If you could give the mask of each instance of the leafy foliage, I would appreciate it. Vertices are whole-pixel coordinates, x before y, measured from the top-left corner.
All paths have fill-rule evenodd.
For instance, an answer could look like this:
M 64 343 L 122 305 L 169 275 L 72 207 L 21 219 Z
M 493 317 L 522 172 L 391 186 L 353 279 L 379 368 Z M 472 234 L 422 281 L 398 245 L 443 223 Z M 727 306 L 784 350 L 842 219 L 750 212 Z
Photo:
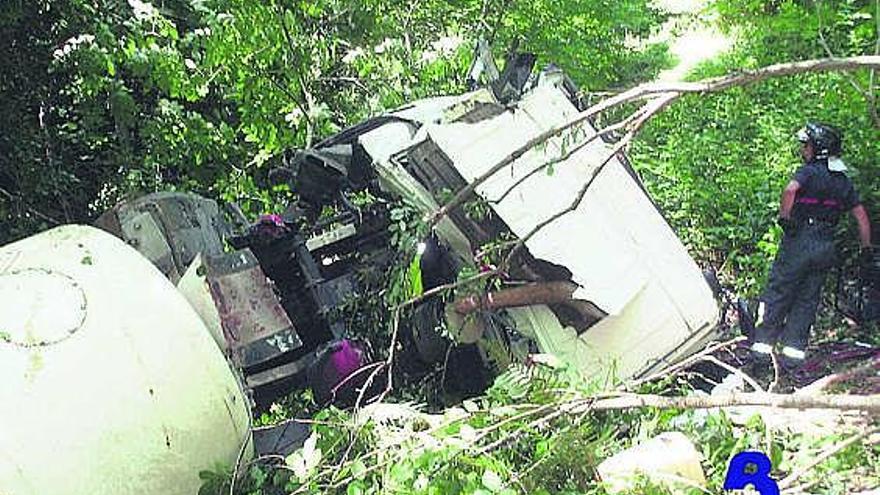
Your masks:
M 600 495 L 607 493 L 595 470 L 601 461 L 663 432 L 678 431 L 686 435 L 700 451 L 710 493 L 721 493 L 729 460 L 744 449 L 768 452 L 774 467 L 773 477 L 779 479 L 810 462 L 815 455 L 851 435 L 848 431 L 832 437 L 804 436 L 768 428 L 759 416 L 735 421 L 722 411 L 644 410 L 598 412 L 589 410 L 586 384 L 571 382 L 563 371 L 546 368 L 519 368 L 499 377 L 484 398 L 469 400 L 441 415 L 427 415 L 408 404 L 383 404 L 354 414 L 332 409 L 316 414 L 312 439 L 304 447 L 282 463 L 272 460 L 252 466 L 243 481 L 240 493 L 259 495 L 278 493 L 354 493 L 473 494 L 554 493 Z M 812 483 L 815 490 L 822 493 L 843 493 L 855 486 L 872 487 L 880 461 L 880 448 L 863 443 L 856 443 L 834 455 L 818 469 L 808 474 L 803 481 Z M 646 478 L 637 480 L 630 494 L 684 493 L 681 489 L 653 484 Z M 207 486 L 228 487 L 221 472 L 203 474 Z M 642 392 L 669 393 L 673 390 L 654 384 Z M 217 493 L 206 488 L 205 495 Z
M 652 78 L 667 61 L 665 47 L 646 42 L 664 16 L 644 0 L 577 0 L 566 2 L 511 0 L 362 0 L 168 0 L 155 5 L 136 0 L 9 0 L 0 14 L 0 244 L 63 222 L 87 222 L 125 196 L 162 189 L 184 189 L 240 204 L 249 213 L 272 210 L 298 191 L 268 187 L 267 172 L 289 150 L 305 147 L 363 118 L 418 98 L 462 90 L 474 40 L 486 35 L 499 51 L 515 46 L 537 52 L 540 63 L 556 62 L 588 90 L 617 88 Z M 486 396 L 466 403 L 439 422 L 416 413 L 385 422 L 331 409 L 316 412 L 315 432 L 308 447 L 280 463 L 252 464 L 239 488 L 245 494 L 298 493 L 605 493 L 594 472 L 600 460 L 657 433 L 677 428 L 702 447 L 711 489 L 719 492 L 726 463 L 737 450 L 766 446 L 767 428 L 758 421 L 738 427 L 722 414 L 653 410 L 607 413 L 565 409 L 592 390 L 553 370 L 516 368 L 500 378 Z M 854 77 L 832 74 L 776 80 L 710 97 L 688 97 L 649 124 L 632 155 L 651 192 L 687 244 L 702 260 L 724 266 L 744 291 L 758 290 L 780 233 L 773 225 L 778 193 L 797 161 L 791 134 L 807 118 L 831 121 L 846 130 L 848 162 L 858 171 L 857 181 L 869 210 L 877 204 L 879 143 L 873 107 L 873 75 L 858 72 Z M 714 6 L 739 41 L 734 51 L 700 68 L 692 77 L 710 76 L 792 59 L 873 53 L 877 41 L 875 4 L 863 0 L 836 0 L 819 4 L 787 0 L 718 0 Z M 395 214 L 394 242 L 402 254 L 381 301 L 370 311 L 355 312 L 375 318 L 373 328 L 385 331 L 388 307 L 413 295 L 412 248 L 425 233 L 403 209 Z M 844 492 L 847 476 L 878 469 L 878 450 L 856 445 L 832 457 L 813 477 L 824 493 Z M 770 453 L 784 471 L 804 461 L 796 453 L 819 445 L 770 431 Z M 306 395 L 279 406 L 257 422 L 263 424 L 314 411 Z M 201 473 L 204 494 L 228 492 L 231 469 Z M 664 489 L 643 484 L 639 493 L 662 493 Z M 470 215 L 481 216 L 481 205 L 471 205 Z
M 499 53 L 518 39 L 520 49 L 537 51 L 541 60 L 574 68 L 577 80 L 592 87 L 623 84 L 653 73 L 662 61 L 662 47 L 640 47 L 631 42 L 646 39 L 661 17 L 646 1 L 561 3 L 490 0 L 431 0 L 415 4 L 396 0 L 313 0 L 297 2 L 286 0 L 171 0 L 153 4 L 135 0 L 11 0 L 0 14 L 0 183 L 0 244 L 61 223 L 86 222 L 127 196 L 165 189 L 184 189 L 227 201 L 236 201 L 250 214 L 272 210 L 290 197 L 290 190 L 269 188 L 267 175 L 285 151 L 309 146 L 325 136 L 366 117 L 418 98 L 462 90 L 474 40 L 481 35 L 494 37 Z
M 793 134 L 808 119 L 830 122 L 845 131 L 844 157 L 851 168 L 866 207 L 872 212 L 877 202 L 878 123 L 873 122 L 869 101 L 853 87 L 851 77 L 863 88 L 869 87 L 871 75 L 866 71 L 852 75 L 840 74 L 807 75 L 767 81 L 751 87 L 731 90 L 717 95 L 687 97 L 650 122 L 636 144 L 632 159 L 653 195 L 680 236 L 699 259 L 724 268 L 724 272 L 744 292 L 753 294 L 761 289 L 781 232 L 775 225 L 780 192 L 800 162 Z M 792 1 L 718 0 L 715 5 L 721 16 L 720 26 L 728 26 L 738 43 L 729 53 L 700 67 L 690 77 L 697 79 L 793 60 L 827 57 L 822 39 L 837 56 L 873 54 L 876 40 L 874 3 L 865 1 L 822 2 L 819 6 Z

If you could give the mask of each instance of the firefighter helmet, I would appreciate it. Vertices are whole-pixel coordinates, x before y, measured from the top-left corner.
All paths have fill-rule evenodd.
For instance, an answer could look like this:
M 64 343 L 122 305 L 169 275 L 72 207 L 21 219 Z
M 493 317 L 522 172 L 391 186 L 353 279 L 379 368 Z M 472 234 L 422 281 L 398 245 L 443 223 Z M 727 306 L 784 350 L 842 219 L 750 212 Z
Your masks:
M 842 149 L 842 133 L 835 128 L 827 124 L 812 122 L 807 122 L 805 126 L 797 133 L 798 139 L 802 142 L 809 142 L 812 144 L 816 154 L 816 158 L 827 158 L 833 156 L 840 156 Z

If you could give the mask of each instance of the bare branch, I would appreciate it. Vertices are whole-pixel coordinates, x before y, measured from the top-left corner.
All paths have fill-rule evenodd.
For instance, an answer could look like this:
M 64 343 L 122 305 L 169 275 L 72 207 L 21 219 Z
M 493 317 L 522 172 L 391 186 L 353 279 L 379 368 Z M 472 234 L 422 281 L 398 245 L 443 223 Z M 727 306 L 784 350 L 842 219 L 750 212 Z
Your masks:
M 580 190 L 572 203 L 566 208 L 554 214 L 538 224 L 524 236 L 520 238 L 501 264 L 502 268 L 510 265 L 516 254 L 524 247 L 526 242 L 547 226 L 553 223 L 562 217 L 576 210 L 581 203 L 587 192 L 599 174 L 605 167 L 623 148 L 632 137 L 631 133 L 615 145 L 609 154 L 601 164 L 594 169 L 590 177 Z
M 779 490 L 783 490 L 791 486 L 795 481 L 808 472 L 829 458 L 866 437 L 875 433 L 880 432 L 880 428 L 874 428 L 865 430 L 853 436 L 842 442 L 836 444 L 830 448 L 824 451 L 805 466 L 793 472 L 778 483 Z
M 711 93 L 720 92 L 731 88 L 749 85 L 773 78 L 800 74 L 880 68 L 880 56 L 859 56 L 857 57 L 817 59 L 771 65 L 764 68 L 693 82 L 651 83 L 640 85 L 598 103 L 592 106 L 563 123 L 529 140 L 461 190 L 447 203 L 428 217 L 429 224 L 434 225 L 462 202 L 480 184 L 515 161 L 532 148 L 565 131 L 607 110 L 628 102 L 641 100 L 656 95 L 669 96 L 663 106 L 670 104 L 686 93 Z
M 499 203 L 505 199 L 512 191 L 537 173 L 546 169 L 554 165 L 565 161 L 598 138 L 612 133 L 631 125 L 634 121 L 642 115 L 644 111 L 644 106 L 623 120 L 600 130 L 598 132 L 559 156 L 537 167 L 518 180 L 512 185 L 500 196 L 496 199 L 487 201 L 491 203 Z M 473 188 L 465 193 L 470 194 L 480 184 L 475 184 Z M 484 180 L 489 178 L 488 176 Z
M 656 98 L 644 106 L 644 112 L 635 122 L 632 129 L 614 146 L 602 163 L 594 169 L 589 178 L 578 193 L 575 199 L 569 206 L 536 225 L 533 229 L 520 239 L 501 264 L 502 267 L 509 266 L 517 253 L 524 247 L 526 242 L 543 229 L 560 218 L 574 211 L 579 207 L 593 183 L 605 167 L 632 140 L 636 132 L 646 123 L 649 118 L 671 103 L 675 96 L 666 94 Z
M 553 282 L 538 282 L 480 295 L 473 295 L 460 299 L 454 303 L 455 311 L 462 315 L 470 314 L 478 310 L 494 310 L 504 308 L 540 304 L 551 304 L 571 301 L 573 292 L 577 289 L 578 285 L 567 281 L 555 281 Z
M 773 78 L 802 74 L 880 68 L 880 56 L 859 56 L 855 57 L 816 59 L 770 65 L 763 68 L 694 82 L 650 83 L 638 86 L 619 95 L 603 101 L 586 110 L 567 123 L 559 127 L 557 133 L 598 113 L 627 102 L 642 99 L 649 96 L 667 93 L 677 93 L 676 99 L 682 94 L 693 93 L 712 93 L 719 92 L 735 87 L 746 86 Z
M 381 402 L 391 390 L 393 385 L 392 379 L 393 365 L 397 340 L 399 331 L 400 313 L 401 309 L 396 309 L 393 314 L 391 343 L 389 345 L 387 357 L 385 361 L 368 366 L 374 368 L 360 390 L 354 405 L 354 415 L 356 416 L 362 405 L 365 397 L 366 392 L 372 385 L 379 372 L 386 368 L 387 376 L 386 386 L 380 394 L 371 400 L 371 402 Z M 338 465 L 340 471 L 347 461 L 356 442 L 366 423 L 361 423 L 351 434 L 349 443 Z
M 12 203 L 19 202 L 27 212 L 53 225 L 60 225 L 64 222 L 60 221 L 46 214 L 45 214 L 29 205 L 19 196 L 14 195 L 8 191 L 0 187 L 0 193 L 8 199 Z
M 762 406 L 799 409 L 829 409 L 858 410 L 876 414 L 880 413 L 880 396 L 832 395 L 800 396 L 802 395 L 760 393 L 741 393 L 735 394 L 704 396 L 668 397 L 654 395 L 642 395 L 634 394 L 599 400 L 592 403 L 590 407 L 595 410 L 616 410 L 649 407 L 669 409 L 702 409 L 741 406 Z

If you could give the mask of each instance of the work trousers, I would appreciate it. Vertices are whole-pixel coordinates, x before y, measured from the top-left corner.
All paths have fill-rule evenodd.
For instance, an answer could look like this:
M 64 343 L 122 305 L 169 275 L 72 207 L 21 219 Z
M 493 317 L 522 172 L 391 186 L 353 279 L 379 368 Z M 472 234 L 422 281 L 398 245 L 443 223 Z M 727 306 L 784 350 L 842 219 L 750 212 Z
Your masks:
M 778 341 L 784 346 L 805 352 L 811 327 L 814 323 L 823 285 L 829 270 L 836 263 L 837 255 L 833 240 L 834 226 L 826 223 L 805 223 L 794 232 L 785 234 L 770 272 L 769 281 L 762 299 L 765 305 L 763 321 L 756 330 L 755 342 L 773 345 Z

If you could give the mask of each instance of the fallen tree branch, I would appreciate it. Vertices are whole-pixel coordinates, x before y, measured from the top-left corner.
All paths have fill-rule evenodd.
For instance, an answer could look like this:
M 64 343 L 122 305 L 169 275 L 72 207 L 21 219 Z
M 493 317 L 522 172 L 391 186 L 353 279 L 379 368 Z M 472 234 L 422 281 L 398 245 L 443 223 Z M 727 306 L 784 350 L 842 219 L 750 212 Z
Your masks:
M 783 490 L 789 487 L 802 476 L 826 460 L 869 435 L 879 432 L 880 428 L 873 429 L 866 429 L 842 442 L 836 444 L 823 452 L 806 465 L 793 472 L 778 483 L 779 490 Z
M 627 127 L 643 114 L 644 107 L 629 116 L 625 119 L 604 128 L 559 156 L 542 164 L 531 171 L 518 180 L 496 199 L 487 201 L 491 203 L 499 203 L 505 199 L 512 191 L 534 175 L 554 165 L 565 161 L 598 138 Z M 471 189 L 470 184 L 460 192 L 466 196 L 473 192 L 479 184 L 481 177 L 472 182 L 473 186 Z M 485 174 L 490 176 L 495 173 L 490 173 Z
M 477 186 L 518 159 L 529 150 L 555 136 L 605 111 L 625 103 L 644 99 L 656 95 L 668 96 L 664 106 L 670 104 L 686 93 L 712 93 L 719 92 L 735 87 L 746 86 L 773 78 L 800 74 L 880 68 L 880 56 L 859 56 L 857 57 L 817 59 L 776 64 L 754 70 L 693 82 L 651 83 L 640 85 L 598 103 L 581 112 L 570 119 L 529 140 L 461 190 L 448 202 L 428 217 L 429 224 L 433 226 L 444 216 L 462 203 L 467 196 L 475 190 Z
M 538 224 L 524 236 L 520 238 L 514 247 L 501 263 L 501 267 L 508 267 L 517 253 L 525 247 L 525 243 L 546 227 L 566 215 L 576 210 L 580 206 L 588 191 L 599 175 L 605 168 L 629 143 L 638 131 L 650 117 L 669 104 L 673 99 L 669 94 L 652 101 L 644 106 L 644 113 L 634 122 L 633 127 L 622 139 L 615 144 L 606 157 L 593 171 L 578 193 L 574 200 L 568 207 L 556 213 Z
M 494 310 L 503 308 L 525 306 L 539 304 L 551 304 L 568 302 L 572 300 L 572 296 L 578 285 L 564 280 L 556 282 L 539 282 L 479 295 L 473 295 L 460 299 L 454 303 L 455 311 L 462 315 L 467 315 L 479 310 Z
M 859 410 L 876 414 L 880 413 L 880 396 L 831 395 L 803 396 L 784 394 L 758 393 L 733 394 L 708 396 L 664 397 L 666 396 L 630 394 L 618 397 L 598 400 L 592 403 L 590 407 L 595 410 L 612 410 L 651 407 L 657 408 L 694 409 L 702 409 L 738 406 L 761 406 L 800 409 L 828 409 Z
M 400 311 L 399 309 L 393 312 L 391 341 L 388 350 L 388 355 L 385 361 L 373 364 L 374 368 L 360 390 L 354 405 L 354 416 L 356 417 L 361 408 L 367 391 L 372 385 L 379 373 L 382 369 L 387 369 L 387 377 L 384 389 L 374 398 L 369 402 L 381 402 L 391 390 L 393 385 L 392 379 L 393 365 L 397 340 L 399 331 Z M 339 471 L 345 465 L 354 446 L 366 423 L 362 423 L 355 428 L 351 433 L 349 443 L 338 465 Z

